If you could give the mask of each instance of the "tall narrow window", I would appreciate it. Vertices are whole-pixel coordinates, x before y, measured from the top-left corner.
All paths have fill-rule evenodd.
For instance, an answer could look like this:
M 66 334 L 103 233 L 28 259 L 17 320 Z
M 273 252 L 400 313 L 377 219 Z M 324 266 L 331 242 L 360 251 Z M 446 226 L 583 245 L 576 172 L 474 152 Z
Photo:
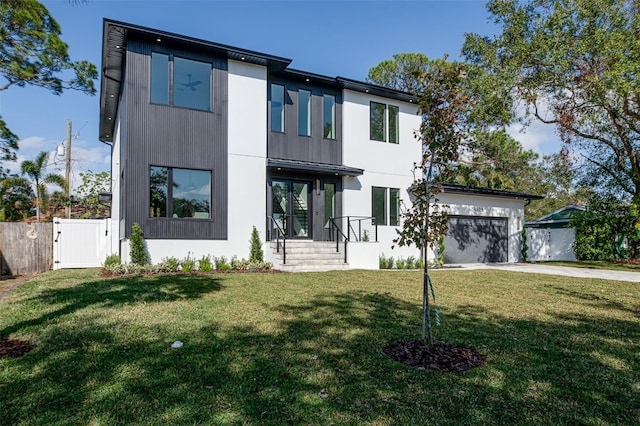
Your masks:
M 184 107 L 210 111 L 211 109 L 211 64 L 178 57 L 174 57 L 173 80 L 174 94 L 173 98 L 174 106 Z
M 164 167 L 158 167 L 152 166 L 150 169 L 150 217 L 166 217 L 168 209 L 167 203 L 168 201 L 168 168 Z
M 389 225 L 394 226 L 399 226 L 399 218 L 400 214 L 399 205 L 400 198 L 399 197 L 399 189 L 393 188 L 389 188 Z
M 399 107 L 397 106 L 389 105 L 388 108 L 389 133 L 389 143 L 399 143 L 399 124 L 398 120 L 399 116 Z
M 325 203 L 324 212 L 324 218 L 325 222 L 324 227 L 328 229 L 331 225 L 331 219 L 335 217 L 335 187 L 336 187 L 334 183 L 324 183 L 324 199 Z
M 386 133 L 386 125 L 385 120 L 386 106 L 387 105 L 375 102 L 370 102 L 370 139 L 378 141 L 386 141 L 385 135 Z
M 299 135 L 304 136 L 311 136 L 311 92 L 306 90 L 298 90 L 298 125 Z
M 271 130 L 277 132 L 284 132 L 285 120 L 284 111 L 285 99 L 284 86 L 275 84 L 271 84 Z
M 155 52 L 152 52 L 151 57 L 151 102 L 161 104 L 169 104 L 169 57 L 168 55 Z
M 335 108 L 335 96 L 325 94 L 323 100 L 324 104 L 323 111 L 323 131 L 325 139 L 336 139 Z
M 387 189 L 382 187 L 372 187 L 372 217 L 374 217 L 377 225 L 387 225 L 387 214 L 386 216 L 387 208 L 386 200 L 387 196 Z

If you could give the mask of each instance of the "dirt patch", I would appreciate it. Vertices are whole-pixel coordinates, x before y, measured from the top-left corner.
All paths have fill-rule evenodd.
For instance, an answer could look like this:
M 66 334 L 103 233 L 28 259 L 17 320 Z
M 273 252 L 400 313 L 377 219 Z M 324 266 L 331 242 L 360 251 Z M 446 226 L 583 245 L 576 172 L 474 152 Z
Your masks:
M 15 339 L 0 337 L 0 358 L 6 358 L 23 356 L 34 348 L 33 344 L 30 342 L 25 340 Z
M 422 370 L 435 370 L 443 372 L 459 372 L 466 371 L 472 368 L 480 367 L 485 364 L 485 360 L 483 356 L 473 349 L 440 341 L 437 341 L 431 346 L 423 340 L 398 340 L 388 344 L 383 348 L 383 352 L 392 359 L 415 368 Z
M 5 297 L 19 286 L 33 279 L 35 275 L 8 276 L 4 275 L 0 277 L 0 299 Z

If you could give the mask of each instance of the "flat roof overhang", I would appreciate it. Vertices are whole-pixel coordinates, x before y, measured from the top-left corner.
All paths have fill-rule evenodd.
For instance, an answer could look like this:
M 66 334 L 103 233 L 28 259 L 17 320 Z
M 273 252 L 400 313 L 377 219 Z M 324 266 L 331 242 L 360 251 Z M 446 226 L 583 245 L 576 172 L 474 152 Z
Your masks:
M 292 171 L 301 171 L 314 174 L 332 175 L 339 176 L 352 176 L 350 177 L 360 176 L 364 173 L 363 169 L 356 168 L 342 165 L 337 165 L 295 160 L 281 159 L 275 159 L 269 158 L 267 161 L 267 167 L 273 170 Z

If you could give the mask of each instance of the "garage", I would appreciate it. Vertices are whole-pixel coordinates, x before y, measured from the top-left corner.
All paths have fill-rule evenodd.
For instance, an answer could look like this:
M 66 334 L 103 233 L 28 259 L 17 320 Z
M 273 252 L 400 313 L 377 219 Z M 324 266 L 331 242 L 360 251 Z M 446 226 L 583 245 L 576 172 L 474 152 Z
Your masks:
M 508 221 L 506 217 L 449 216 L 448 232 L 444 240 L 444 253 L 445 263 L 450 264 L 473 263 L 500 263 L 508 261 Z

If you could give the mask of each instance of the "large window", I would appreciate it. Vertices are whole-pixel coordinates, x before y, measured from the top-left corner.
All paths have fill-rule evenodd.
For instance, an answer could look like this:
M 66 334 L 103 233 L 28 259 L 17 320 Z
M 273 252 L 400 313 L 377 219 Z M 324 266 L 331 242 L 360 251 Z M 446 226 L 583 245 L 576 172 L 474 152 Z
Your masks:
M 336 139 L 336 114 L 335 110 L 336 106 L 335 96 L 325 94 L 323 100 L 323 135 L 325 139 Z
M 306 90 L 298 90 L 298 129 L 299 135 L 304 136 L 311 136 L 311 92 Z
M 211 171 L 150 166 L 150 217 L 190 218 L 195 219 L 211 219 Z
M 151 57 L 151 102 L 208 111 L 212 109 L 211 75 L 212 67 L 209 63 L 182 58 L 156 52 L 152 52 Z M 170 79 L 170 71 L 174 73 Z M 170 67 L 170 62 L 173 62 L 173 67 Z M 172 86 L 168 83 L 172 81 Z
M 372 187 L 372 215 L 375 219 L 375 223 L 378 225 L 382 225 L 399 226 L 400 222 L 400 197 L 399 199 L 400 190 L 396 188 Z
M 399 142 L 399 107 L 376 102 L 370 102 L 370 139 L 373 140 L 398 144 Z
M 276 84 L 271 84 L 271 130 L 277 132 L 285 132 L 285 108 L 284 110 L 285 102 L 285 90 L 284 86 Z

